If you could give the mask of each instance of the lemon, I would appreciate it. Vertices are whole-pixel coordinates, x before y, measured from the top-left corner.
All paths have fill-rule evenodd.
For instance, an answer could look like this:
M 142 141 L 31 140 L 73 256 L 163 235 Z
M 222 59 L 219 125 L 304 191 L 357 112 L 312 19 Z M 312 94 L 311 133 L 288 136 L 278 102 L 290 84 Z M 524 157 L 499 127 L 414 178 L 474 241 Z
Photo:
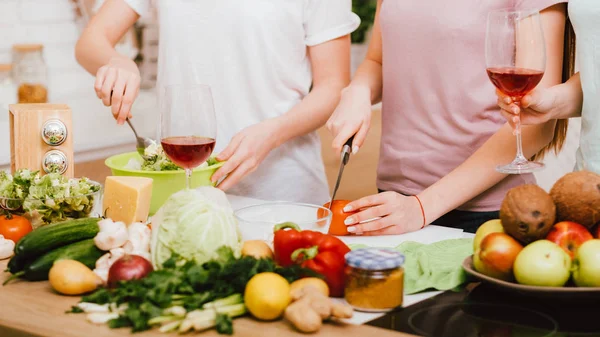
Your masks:
M 319 278 L 313 277 L 307 277 L 309 278 L 304 278 L 294 281 L 291 285 L 290 294 L 307 286 L 313 286 L 317 291 L 321 292 L 324 296 L 329 297 L 329 289 L 327 283 L 323 280 Z
M 279 318 L 284 312 L 291 301 L 290 290 L 290 285 L 286 279 L 276 273 L 266 272 L 253 276 L 247 284 L 244 295 L 244 299 L 246 307 L 251 314 L 258 319 L 263 320 L 273 320 Z

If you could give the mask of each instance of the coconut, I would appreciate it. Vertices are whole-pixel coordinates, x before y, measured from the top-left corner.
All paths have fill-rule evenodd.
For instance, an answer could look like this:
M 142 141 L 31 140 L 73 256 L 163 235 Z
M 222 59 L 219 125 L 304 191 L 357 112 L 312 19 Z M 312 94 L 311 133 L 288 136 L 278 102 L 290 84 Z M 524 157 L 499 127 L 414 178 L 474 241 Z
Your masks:
M 589 171 L 577 171 L 565 175 L 558 180 L 551 189 L 550 194 L 557 208 L 557 221 L 570 221 L 578 223 L 590 229 L 600 222 L 600 175 Z
M 510 189 L 507 193 L 502 203 L 500 211 L 500 218 L 505 232 L 523 244 L 528 244 L 536 240 L 545 238 L 555 222 L 556 214 L 556 207 L 552 199 L 548 193 L 539 186 L 530 184 L 526 184 Z

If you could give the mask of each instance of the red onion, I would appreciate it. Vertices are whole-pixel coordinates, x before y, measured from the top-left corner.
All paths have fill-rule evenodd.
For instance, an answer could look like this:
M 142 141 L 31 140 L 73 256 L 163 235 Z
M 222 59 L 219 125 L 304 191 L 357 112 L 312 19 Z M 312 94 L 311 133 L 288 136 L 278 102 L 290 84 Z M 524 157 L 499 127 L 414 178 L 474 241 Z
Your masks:
M 108 287 L 115 287 L 119 281 L 125 281 L 144 278 L 144 277 L 154 270 L 150 262 L 146 259 L 138 255 L 131 255 L 127 254 L 116 261 L 110 267 L 108 275 Z

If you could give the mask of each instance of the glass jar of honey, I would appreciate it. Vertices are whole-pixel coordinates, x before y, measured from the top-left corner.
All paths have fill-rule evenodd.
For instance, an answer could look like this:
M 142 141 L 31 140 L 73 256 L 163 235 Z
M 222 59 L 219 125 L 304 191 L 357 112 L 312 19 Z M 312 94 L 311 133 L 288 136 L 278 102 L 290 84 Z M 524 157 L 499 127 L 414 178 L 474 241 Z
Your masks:
M 20 44 L 13 46 L 13 59 L 14 69 L 13 71 L 15 83 L 17 87 L 18 103 L 48 103 L 47 78 L 47 69 L 43 54 L 43 45 L 39 44 Z
M 399 252 L 387 249 L 371 248 L 354 250 L 346 254 L 346 275 L 345 298 L 348 303 L 355 309 L 359 311 L 374 312 L 384 312 L 389 311 L 401 306 L 403 302 L 404 284 L 404 255 Z

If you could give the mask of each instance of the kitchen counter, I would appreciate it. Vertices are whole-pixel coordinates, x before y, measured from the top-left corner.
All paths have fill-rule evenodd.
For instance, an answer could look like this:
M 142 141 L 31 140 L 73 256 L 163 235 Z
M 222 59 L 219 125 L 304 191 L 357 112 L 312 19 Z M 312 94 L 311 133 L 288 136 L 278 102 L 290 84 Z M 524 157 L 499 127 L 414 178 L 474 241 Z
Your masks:
M 55 293 L 47 282 L 16 281 L 0 288 L 0 337 L 55 337 L 78 337 L 131 336 L 129 330 L 125 329 L 112 330 L 104 325 L 93 325 L 85 320 L 85 314 L 64 314 L 79 301 L 79 297 L 62 296 Z M 381 314 L 371 314 L 355 312 L 355 317 L 344 322 L 324 324 L 317 336 L 346 337 L 362 337 L 367 335 L 376 334 L 380 337 L 394 336 L 399 337 L 410 335 L 365 325 L 362 324 L 382 316 Z M 344 238 L 347 243 L 361 243 L 381 247 L 398 245 L 401 241 L 412 240 L 425 243 L 451 238 L 464 237 L 463 231 L 434 226 L 430 226 L 421 231 L 404 235 L 361 238 L 360 237 Z M 307 336 L 297 332 L 286 321 L 268 322 L 260 322 L 248 317 L 234 320 L 235 336 L 259 336 L 263 337 L 276 336 Z M 405 296 L 405 306 L 424 300 L 439 293 L 434 291 Z M 235 209 L 260 202 L 252 199 L 230 196 L 230 201 Z M 167 336 L 155 330 L 135 334 L 140 337 Z M 214 330 L 203 332 L 203 336 L 218 336 Z M 11 274 L 0 273 L 0 284 Z M 8 260 L 0 261 L 0 270 L 4 270 Z
M 72 297 L 62 296 L 54 293 L 47 282 L 33 282 L 17 281 L 0 288 L 0 336 L 5 337 L 84 337 L 132 336 L 129 329 L 110 330 L 106 325 L 93 325 L 85 320 L 85 314 L 65 314 L 66 310 L 79 301 L 79 297 Z M 307 336 L 297 332 L 286 321 L 268 322 L 260 322 L 248 317 L 234 319 L 234 326 L 235 336 L 246 337 Z M 316 336 L 341 337 L 362 337 L 375 334 L 379 337 L 405 337 L 409 335 L 363 325 L 341 324 L 325 324 Z M 154 337 L 177 336 L 177 334 L 162 334 L 157 329 L 140 333 L 135 333 L 135 337 Z M 196 335 L 207 336 L 219 336 L 213 329 Z M 4 281 L 9 274 L 3 272 L 0 276 L 0 282 Z M 7 261 L 0 261 L 0 269 L 5 270 Z

